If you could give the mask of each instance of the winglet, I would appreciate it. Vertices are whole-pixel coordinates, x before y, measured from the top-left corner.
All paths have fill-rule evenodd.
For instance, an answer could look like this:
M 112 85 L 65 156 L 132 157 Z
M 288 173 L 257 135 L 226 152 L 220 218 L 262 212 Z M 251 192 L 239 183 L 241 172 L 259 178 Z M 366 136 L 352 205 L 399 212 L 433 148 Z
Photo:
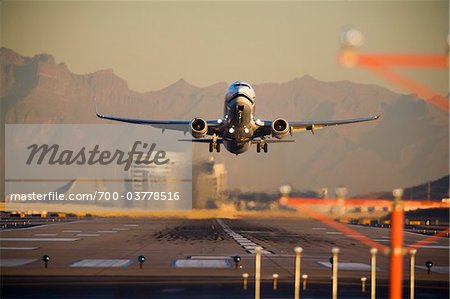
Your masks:
M 102 118 L 105 116 L 103 115 L 98 112 L 98 108 L 97 104 L 96 97 L 94 97 L 94 102 L 96 114 L 97 117 Z

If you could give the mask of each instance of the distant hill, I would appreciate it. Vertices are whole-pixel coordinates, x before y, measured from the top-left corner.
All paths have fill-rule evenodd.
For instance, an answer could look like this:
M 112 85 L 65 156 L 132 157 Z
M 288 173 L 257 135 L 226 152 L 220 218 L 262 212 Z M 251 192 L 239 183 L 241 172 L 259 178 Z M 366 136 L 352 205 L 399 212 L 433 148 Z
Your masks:
M 381 119 L 375 122 L 330 128 L 319 131 L 314 135 L 308 133 L 295 135 L 296 143 L 281 145 L 271 145 L 268 154 L 257 154 L 255 149 L 237 157 L 226 152 L 214 153 L 215 160 L 227 164 L 229 188 L 239 188 L 244 191 L 273 191 L 283 184 L 289 184 L 299 190 L 316 190 L 327 186 L 331 193 L 337 186 L 346 185 L 352 194 L 359 194 L 382 190 L 390 190 L 398 186 L 412 186 L 431 179 L 448 175 L 449 155 L 449 124 L 448 113 L 432 106 L 412 95 L 397 94 L 379 86 L 355 83 L 346 81 L 323 82 L 308 75 L 282 84 L 267 83 L 254 85 L 257 96 L 256 117 L 263 119 L 273 119 L 279 117 L 294 120 L 348 118 L 381 114 Z M 182 79 L 163 89 L 141 93 L 129 89 L 126 81 L 114 74 L 113 70 L 103 70 L 83 75 L 72 73 L 64 63 L 56 63 L 54 57 L 47 54 L 25 57 L 7 48 L 0 48 L 0 71 L 2 114 L 7 123 L 109 123 L 95 117 L 93 99 L 97 98 L 99 110 L 103 113 L 134 117 L 161 119 L 190 119 L 197 117 L 216 119 L 222 116 L 225 83 L 221 82 L 205 87 L 193 86 Z M 204 158 L 210 155 L 206 146 L 194 145 L 196 156 Z
M 444 198 L 450 198 L 449 192 L 450 188 L 449 186 L 450 176 L 447 175 L 439 179 L 415 186 L 404 189 L 404 194 L 403 198 L 409 200 L 427 200 L 427 199 L 440 201 Z M 393 199 L 392 192 L 377 192 L 358 196 L 356 197 L 365 198 L 389 199 Z

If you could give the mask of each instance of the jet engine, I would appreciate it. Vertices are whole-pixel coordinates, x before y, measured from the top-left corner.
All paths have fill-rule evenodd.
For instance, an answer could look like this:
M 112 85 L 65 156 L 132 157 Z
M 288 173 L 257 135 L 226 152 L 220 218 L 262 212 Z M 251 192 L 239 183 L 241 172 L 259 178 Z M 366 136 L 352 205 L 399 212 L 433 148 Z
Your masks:
M 282 138 L 286 137 L 289 132 L 289 125 L 287 121 L 281 118 L 278 118 L 272 122 L 271 129 L 272 135 L 278 139 L 282 139 Z
M 200 118 L 196 118 L 192 120 L 190 124 L 191 128 L 191 133 L 193 137 L 197 138 L 201 138 L 205 136 L 207 132 L 208 128 L 207 122 L 204 120 Z

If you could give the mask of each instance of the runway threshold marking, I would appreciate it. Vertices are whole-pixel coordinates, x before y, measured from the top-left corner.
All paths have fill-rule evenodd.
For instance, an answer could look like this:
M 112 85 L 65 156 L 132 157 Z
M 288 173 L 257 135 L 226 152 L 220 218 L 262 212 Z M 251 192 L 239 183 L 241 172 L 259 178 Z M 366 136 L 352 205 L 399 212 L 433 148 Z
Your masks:
M 338 262 L 338 270 L 341 271 L 341 270 L 348 271 L 370 271 L 371 269 L 370 265 L 368 264 L 352 262 Z M 333 267 L 332 266 L 329 261 L 324 262 L 322 261 L 318 261 L 317 263 L 324 267 L 331 269 Z M 379 266 L 378 268 L 377 266 L 377 270 L 380 270 Z
M 131 264 L 131 260 L 127 259 L 85 259 L 74 263 L 69 266 L 72 267 L 102 267 L 106 268 L 113 267 L 126 267 L 130 265 Z
M 431 273 L 433 272 L 441 274 L 445 274 L 450 273 L 450 267 L 448 266 L 433 266 L 431 269 Z M 416 268 L 423 270 L 428 271 L 428 268 L 425 266 L 418 266 L 417 264 Z
M 38 248 L 39 247 L 0 247 L 0 250 L 12 250 L 16 251 L 27 250 L 34 250 Z
M 38 260 L 36 259 L 0 259 L 0 267 L 17 267 L 26 265 L 34 262 Z
M 68 233 L 80 233 L 83 231 L 79 230 L 64 230 L 61 232 Z
M 53 233 L 51 234 L 46 234 L 42 233 L 44 234 L 34 234 L 34 236 L 39 237 L 50 236 L 54 236 L 58 235 Z
M 0 242 L 11 241 L 23 241 L 42 242 L 71 242 L 79 240 L 79 238 L 0 238 Z
M 229 259 L 178 259 L 178 260 L 173 261 L 172 266 L 176 268 L 231 268 L 231 263 Z
M 101 235 L 99 234 L 90 234 L 84 233 L 86 234 L 78 234 L 75 236 L 82 237 L 96 237 Z
M 10 229 L 4 229 L 0 231 L 4 232 L 14 231 L 25 230 L 29 230 L 45 227 L 49 225 L 46 224 L 36 224 L 38 225 L 34 225 L 29 227 L 16 228 Z
M 116 233 L 119 231 L 115 231 L 101 230 L 96 231 L 99 233 Z
M 233 231 L 229 226 L 224 223 L 222 219 L 216 219 L 217 222 L 226 233 L 249 253 L 254 254 L 255 252 L 255 248 L 259 246 L 263 248 L 262 253 L 263 254 L 269 255 L 274 253 L 257 244 L 253 242 L 247 238 Z
M 231 259 L 231 256 L 188 256 L 188 259 Z
M 433 249 L 444 249 L 449 250 L 450 248 L 449 246 L 432 245 L 423 245 L 425 246 L 421 246 L 418 248 Z

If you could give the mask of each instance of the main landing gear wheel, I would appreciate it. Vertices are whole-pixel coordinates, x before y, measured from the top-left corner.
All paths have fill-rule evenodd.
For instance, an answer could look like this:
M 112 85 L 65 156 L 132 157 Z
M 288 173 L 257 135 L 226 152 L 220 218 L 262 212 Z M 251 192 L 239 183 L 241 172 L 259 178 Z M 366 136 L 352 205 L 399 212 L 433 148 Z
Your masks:
M 257 146 L 256 149 L 259 154 L 261 152 L 261 148 L 266 154 L 268 151 L 268 144 L 266 143 L 257 143 L 256 146 Z

